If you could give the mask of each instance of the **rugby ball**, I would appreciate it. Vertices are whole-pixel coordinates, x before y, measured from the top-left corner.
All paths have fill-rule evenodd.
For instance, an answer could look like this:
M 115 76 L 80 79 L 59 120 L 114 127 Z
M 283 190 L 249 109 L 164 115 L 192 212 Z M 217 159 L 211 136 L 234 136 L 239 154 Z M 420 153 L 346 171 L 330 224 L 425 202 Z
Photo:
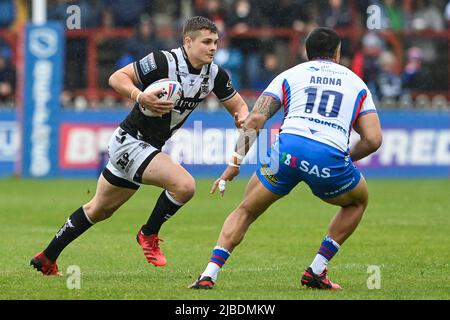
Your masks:
M 163 79 L 156 81 L 149 85 L 144 91 L 145 92 L 153 91 L 161 89 L 164 91 L 157 97 L 162 100 L 169 100 L 173 102 L 175 106 L 182 95 L 182 88 L 181 84 L 177 81 L 172 80 L 168 79 Z M 158 116 L 150 110 L 143 106 L 144 105 L 139 104 L 139 108 L 144 115 L 151 117 Z

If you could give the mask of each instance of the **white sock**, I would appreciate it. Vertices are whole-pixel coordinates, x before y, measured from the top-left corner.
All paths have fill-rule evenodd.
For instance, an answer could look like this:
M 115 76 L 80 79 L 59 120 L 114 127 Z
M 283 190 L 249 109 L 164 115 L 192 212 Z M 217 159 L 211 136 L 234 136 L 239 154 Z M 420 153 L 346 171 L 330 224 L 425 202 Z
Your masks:
M 214 282 L 216 282 L 218 274 L 218 272 L 221 268 L 215 263 L 211 262 L 209 262 L 204 272 L 202 273 L 201 278 L 205 277 L 206 276 L 211 277 Z
M 226 248 L 219 246 L 215 246 L 217 247 L 214 247 L 210 261 L 207 266 L 205 270 L 202 274 L 201 277 L 207 277 L 205 276 L 211 277 L 211 279 L 215 282 L 216 282 L 218 274 L 218 272 L 231 254 Z
M 328 263 L 328 260 L 323 256 L 319 254 L 318 253 L 310 266 L 313 272 L 318 275 L 322 273 L 325 269 Z

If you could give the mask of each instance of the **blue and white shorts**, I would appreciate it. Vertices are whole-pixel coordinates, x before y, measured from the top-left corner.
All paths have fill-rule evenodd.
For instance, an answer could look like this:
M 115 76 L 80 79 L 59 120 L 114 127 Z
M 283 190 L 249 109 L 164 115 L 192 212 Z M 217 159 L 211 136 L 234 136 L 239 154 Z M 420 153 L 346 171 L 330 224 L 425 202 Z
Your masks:
M 269 160 L 268 164 L 262 164 L 256 173 L 258 177 L 265 187 L 272 192 L 279 195 L 287 195 L 299 182 L 304 181 L 316 196 L 323 199 L 328 198 L 332 198 L 349 191 L 356 187 L 361 178 L 361 173 L 353 164 L 348 154 L 328 145 L 302 136 L 291 134 L 281 133 L 278 140 L 273 144 L 271 150 L 268 152 Z

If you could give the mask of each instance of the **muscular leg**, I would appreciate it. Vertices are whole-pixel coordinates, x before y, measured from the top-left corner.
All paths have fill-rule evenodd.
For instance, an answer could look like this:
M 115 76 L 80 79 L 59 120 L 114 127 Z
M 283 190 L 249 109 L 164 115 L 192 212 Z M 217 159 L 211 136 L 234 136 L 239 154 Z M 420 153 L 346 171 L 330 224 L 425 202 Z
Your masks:
M 73 212 L 69 217 L 64 225 L 60 229 L 44 251 L 45 257 L 54 262 L 59 256 L 66 246 L 72 242 L 91 227 L 95 223 L 103 220 L 109 217 L 125 202 L 134 194 L 136 190 L 124 188 L 120 188 L 112 185 L 101 175 L 98 180 L 96 193 L 94 197 L 87 203 Z M 37 262 L 33 261 L 32 264 L 37 265 Z
M 225 221 L 218 239 L 217 246 L 225 248 L 230 252 L 241 242 L 251 223 L 255 221 L 270 205 L 282 197 L 269 191 L 260 181 L 255 173 L 251 178 L 247 186 L 244 198 L 238 207 L 229 215 Z
M 333 198 L 322 200 L 330 204 L 336 205 L 341 207 L 329 225 L 327 235 L 323 240 L 316 255 L 309 268 L 305 272 L 302 277 L 302 285 L 325 289 L 340 289 L 339 285 L 333 283 L 326 278 L 326 267 L 328 263 L 338 251 L 340 247 L 356 228 L 361 219 L 368 202 L 368 194 L 366 180 L 361 176 L 361 180 L 355 188 L 343 194 Z
M 167 190 L 176 201 L 181 203 L 185 203 L 191 199 L 195 192 L 195 180 L 180 164 L 176 163 L 167 155 L 163 153 L 158 153 L 144 171 L 142 181 L 142 183 L 158 186 Z
M 137 191 L 133 189 L 119 187 L 115 186 L 110 183 L 100 174 L 97 185 L 96 192 L 95 196 L 87 203 L 82 206 L 86 214 L 90 219 L 94 223 L 104 220 L 108 218 L 122 205 L 131 198 L 131 196 Z
M 192 176 L 180 165 L 174 162 L 164 153 L 158 153 L 143 172 L 142 183 L 161 187 L 169 191 L 173 198 L 179 202 L 184 203 L 191 199 L 195 191 L 195 182 Z M 93 223 L 101 221 L 110 217 L 116 210 L 133 196 L 136 190 L 127 188 L 118 187 L 111 184 L 101 175 L 99 176 L 95 197 L 83 206 L 83 209 Z
M 158 153 L 145 169 L 142 175 L 142 183 L 158 186 L 164 189 L 159 197 L 153 210 L 149 218 L 139 231 L 137 237 L 138 242 L 142 247 L 148 262 L 158 266 L 162 266 L 166 265 L 166 259 L 159 247 L 159 243 L 160 239 L 158 235 L 162 225 L 178 211 L 182 205 L 191 199 L 195 191 L 195 181 L 191 175 L 180 165 L 171 160 L 169 156 L 163 153 Z
M 269 191 L 260 181 L 255 173 L 251 178 L 247 186 L 243 200 L 237 208 L 228 216 L 223 225 L 217 244 L 212 253 L 211 258 L 205 270 L 200 277 L 190 288 L 199 289 L 211 288 L 216 280 L 218 272 L 228 258 L 233 250 L 243 239 L 250 225 L 273 203 L 282 197 Z
M 326 202 L 335 205 L 341 206 L 341 208 L 334 217 L 328 228 L 328 235 L 341 245 L 353 233 L 360 221 L 368 203 L 368 195 L 367 184 L 363 176 L 355 188 L 348 192 L 331 199 L 322 199 Z

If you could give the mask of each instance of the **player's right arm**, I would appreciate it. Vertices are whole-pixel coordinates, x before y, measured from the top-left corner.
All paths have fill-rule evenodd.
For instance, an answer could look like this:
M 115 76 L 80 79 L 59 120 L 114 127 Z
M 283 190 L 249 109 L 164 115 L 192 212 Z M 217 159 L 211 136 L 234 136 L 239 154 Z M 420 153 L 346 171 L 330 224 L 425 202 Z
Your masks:
M 131 63 L 124 67 L 114 72 L 109 79 L 109 85 L 115 90 L 123 96 L 127 97 L 145 106 L 156 114 L 161 115 L 168 113 L 173 109 L 173 103 L 170 101 L 160 100 L 157 96 L 164 91 L 160 90 L 146 92 L 142 92 L 136 85 L 140 83 L 147 85 L 162 78 L 160 75 L 155 73 L 150 75 L 145 74 L 146 78 L 139 74 L 139 71 L 136 66 L 137 62 Z M 145 83 L 141 82 L 142 77 Z M 141 60 L 141 61 L 147 58 L 147 57 Z
M 236 143 L 235 150 L 227 168 L 219 178 L 213 183 L 210 193 L 214 193 L 221 181 L 232 181 L 239 173 L 240 169 L 240 165 L 258 136 L 259 130 L 263 128 L 266 121 L 274 115 L 281 107 L 281 101 L 270 95 L 262 94 L 257 100 L 253 109 L 245 121 L 240 131 L 238 139 Z M 225 189 L 221 190 L 222 197 Z

